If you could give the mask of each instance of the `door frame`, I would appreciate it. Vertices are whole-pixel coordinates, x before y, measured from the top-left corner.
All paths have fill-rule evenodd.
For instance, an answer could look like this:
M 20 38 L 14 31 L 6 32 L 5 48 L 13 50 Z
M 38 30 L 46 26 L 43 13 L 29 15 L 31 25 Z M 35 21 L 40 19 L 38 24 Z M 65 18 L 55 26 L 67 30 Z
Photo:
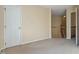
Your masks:
M 77 24 L 78 26 L 77 20 L 78 22 L 77 13 L 79 12 L 77 12 L 78 8 L 72 8 L 70 14 L 73 12 L 75 12 L 76 14 L 76 29 L 75 27 L 76 31 L 75 35 L 76 33 L 75 39 L 76 47 L 78 45 L 77 40 L 78 39 L 77 36 L 78 32 L 77 34 Z M 71 15 L 69 16 L 71 17 Z M 74 10 L 73 11 L 73 9 L 74 9 Z M 70 19 L 71 19 L 72 18 L 70 18 Z
M 67 35 L 66 33 L 66 39 L 70 39 L 71 40 L 71 14 L 72 12 L 76 12 L 76 9 L 78 8 L 69 8 L 68 10 L 67 8 L 66 17 L 67 15 L 66 22 L 66 31 Z M 76 23 L 77 21 L 77 16 L 76 17 Z M 76 30 L 77 32 L 77 28 L 76 26 Z M 77 22 L 76 25 L 77 27 Z M 75 14 L 77 15 L 77 13 Z M 68 35 L 69 33 L 70 35 Z M 68 22 L 69 22 L 69 23 L 68 24 Z
M 78 22 L 77 24 L 78 18 L 77 19 L 78 8 L 75 8 L 76 14 L 76 46 L 78 46 L 77 39 L 78 39 L 77 36 L 78 32 L 77 34 L 77 28 Z

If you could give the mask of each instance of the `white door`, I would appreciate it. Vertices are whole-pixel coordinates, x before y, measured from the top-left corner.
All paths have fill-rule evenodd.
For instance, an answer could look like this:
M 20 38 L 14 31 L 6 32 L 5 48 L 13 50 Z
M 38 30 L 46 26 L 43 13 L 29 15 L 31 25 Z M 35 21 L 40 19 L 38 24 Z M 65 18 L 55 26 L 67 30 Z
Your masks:
M 20 44 L 20 39 L 21 25 L 21 16 L 20 7 L 18 6 L 5 6 L 5 34 L 4 32 L 5 36 L 6 47 L 10 47 Z

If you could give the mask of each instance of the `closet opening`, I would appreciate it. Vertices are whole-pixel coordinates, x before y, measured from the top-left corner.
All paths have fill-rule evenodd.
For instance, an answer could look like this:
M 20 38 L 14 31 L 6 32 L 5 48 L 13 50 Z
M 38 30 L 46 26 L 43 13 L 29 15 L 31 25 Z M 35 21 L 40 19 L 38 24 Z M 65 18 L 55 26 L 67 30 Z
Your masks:
M 71 14 L 71 39 L 76 39 L 76 14 L 77 13 L 73 12 Z

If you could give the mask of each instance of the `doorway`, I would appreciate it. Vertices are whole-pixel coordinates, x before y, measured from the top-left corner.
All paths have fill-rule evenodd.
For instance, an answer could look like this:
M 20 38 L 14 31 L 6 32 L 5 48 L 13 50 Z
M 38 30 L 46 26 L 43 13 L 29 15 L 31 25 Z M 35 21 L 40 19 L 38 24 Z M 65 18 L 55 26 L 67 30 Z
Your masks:
M 52 33 L 52 38 L 62 38 L 61 31 L 61 26 L 62 16 L 53 16 L 52 14 L 51 23 L 51 33 L 52 31 L 51 35 Z
M 73 12 L 71 14 L 71 39 L 76 39 L 76 14 L 77 13 Z
M 62 16 L 61 25 L 61 36 L 62 38 L 66 38 L 66 16 Z

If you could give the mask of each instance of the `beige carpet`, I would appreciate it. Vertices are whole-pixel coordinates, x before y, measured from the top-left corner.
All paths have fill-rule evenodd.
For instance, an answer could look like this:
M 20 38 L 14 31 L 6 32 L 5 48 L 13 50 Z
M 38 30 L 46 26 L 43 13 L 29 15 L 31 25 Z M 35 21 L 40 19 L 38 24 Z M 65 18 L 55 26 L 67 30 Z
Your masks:
M 75 54 L 78 53 L 79 53 L 79 46 L 78 48 L 75 44 L 75 40 L 59 39 L 45 39 L 47 40 L 43 40 L 31 43 L 19 46 L 8 48 L 4 50 L 6 52 L 4 53 L 11 54 L 74 54 L 75 52 Z

